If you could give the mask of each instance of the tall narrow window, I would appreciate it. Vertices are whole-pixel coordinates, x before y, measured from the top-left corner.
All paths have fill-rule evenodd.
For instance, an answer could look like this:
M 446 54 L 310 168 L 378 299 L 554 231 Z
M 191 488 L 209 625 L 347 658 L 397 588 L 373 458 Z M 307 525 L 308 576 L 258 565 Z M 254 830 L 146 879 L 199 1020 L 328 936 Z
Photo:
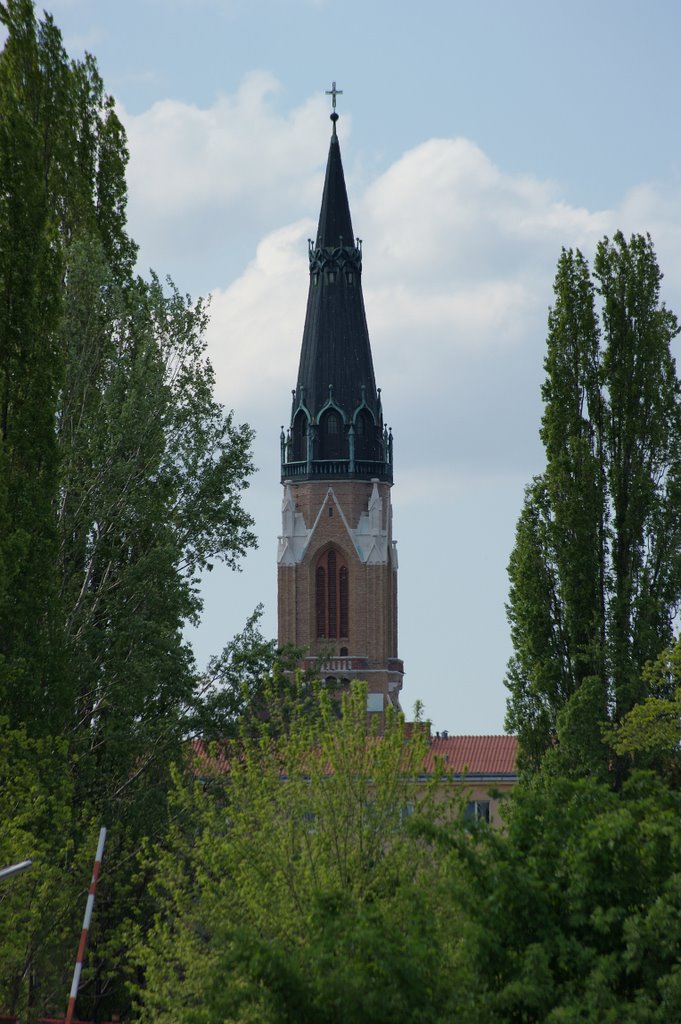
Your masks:
M 336 552 L 332 550 L 327 554 L 328 578 L 328 634 L 329 638 L 336 638 L 338 635 L 338 627 L 337 614 L 338 608 Z
M 349 632 L 349 575 L 347 567 L 335 549 L 331 549 L 322 556 L 317 566 L 315 579 L 316 597 L 316 626 L 318 638 L 347 639 Z
M 307 442 L 308 422 L 307 417 L 301 409 L 296 415 L 294 422 L 292 434 L 293 446 L 293 461 L 305 461 L 307 458 Z
M 339 635 L 342 637 L 348 637 L 348 571 L 345 566 L 341 566 L 338 575 Z
M 316 572 L 316 614 L 317 636 L 321 638 L 326 637 L 326 572 L 323 565 L 319 565 Z

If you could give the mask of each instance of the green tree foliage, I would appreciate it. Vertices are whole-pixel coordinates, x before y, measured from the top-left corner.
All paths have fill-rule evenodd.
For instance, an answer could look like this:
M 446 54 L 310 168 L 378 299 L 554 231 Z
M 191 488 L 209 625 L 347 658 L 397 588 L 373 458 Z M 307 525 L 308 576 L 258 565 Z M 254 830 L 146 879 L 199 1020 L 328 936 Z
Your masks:
M 213 373 L 204 356 L 205 313 L 201 302 L 194 306 L 173 290 L 165 295 L 157 278 L 120 287 L 111 277 L 101 248 L 92 243 L 72 246 L 61 333 L 70 387 L 58 415 L 58 434 L 63 466 L 58 523 L 69 662 L 77 689 L 72 698 L 78 733 L 93 756 L 87 761 L 104 783 L 99 799 L 108 814 L 111 803 L 128 802 L 132 785 L 137 808 L 148 825 L 155 798 L 146 770 L 177 755 L 199 684 L 191 652 L 181 633 L 183 623 L 198 617 L 197 573 L 213 558 L 222 557 L 232 566 L 253 540 L 240 499 L 244 477 L 250 472 L 250 429 L 236 428 L 213 399 Z
M 556 1024 L 575 1021 L 597 1024 L 667 1024 L 681 1013 L 679 954 L 681 946 L 681 793 L 651 773 L 634 771 L 618 791 L 593 777 L 575 780 L 542 772 L 518 788 L 508 801 L 503 830 L 463 818 L 461 801 L 443 799 L 446 783 L 423 789 L 417 781 L 426 739 L 407 740 L 400 720 L 390 720 L 383 740 L 366 734 L 365 688 L 358 686 L 344 703 L 339 721 L 326 694 L 318 692 L 318 716 L 310 716 L 307 694 L 286 716 L 286 731 L 275 720 L 227 745 L 199 748 L 190 773 L 178 777 L 166 841 L 148 847 L 146 866 L 157 913 L 150 932 L 138 926 L 131 953 L 140 1022 L 343 1022 L 423 1021 L 429 1024 Z
M 511 692 L 506 726 L 519 734 L 522 766 L 536 769 L 549 748 L 565 770 L 605 772 L 613 760 L 603 739 L 603 724 L 619 722 L 648 693 L 643 667 L 671 643 L 673 623 L 681 594 L 680 392 L 669 344 L 678 332 L 677 319 L 660 301 L 661 276 L 650 239 L 635 235 L 628 242 L 620 233 L 599 243 L 592 272 L 580 252 L 563 251 L 555 280 L 555 303 L 550 312 L 541 436 L 546 450 L 546 469 L 527 489 L 509 567 L 510 589 L 508 612 L 514 649 L 506 681 Z
M 30 739 L 24 729 L 12 729 L 4 717 L 0 722 L 0 867 L 31 858 L 33 866 L 27 873 L 0 883 L 0 1005 L 6 1011 L 26 1018 L 36 1003 L 64 1005 L 63 955 L 65 946 L 76 949 L 83 904 L 75 902 L 87 883 L 92 851 L 83 844 L 79 850 L 73 840 L 74 824 L 77 819 L 85 826 L 85 819 L 74 806 L 72 777 L 68 744 L 65 739 Z
M 681 1017 L 681 975 L 678 968 L 681 945 L 681 795 L 650 774 L 634 773 L 624 784 L 620 794 L 594 779 L 571 780 L 539 774 L 531 785 L 521 786 L 512 798 L 506 833 L 480 832 L 475 852 L 459 847 L 460 871 L 453 875 L 454 893 L 465 922 L 462 936 L 474 978 L 470 1002 L 457 1018 L 464 1024 L 564 1024 L 575 1021 L 594 1024 L 666 1024 Z
M 208 741 L 239 737 L 250 720 L 258 728 L 264 713 L 267 694 L 274 692 L 281 695 L 289 686 L 283 672 L 284 666 L 294 671 L 297 657 L 278 650 L 276 641 L 264 637 L 260 628 L 263 606 L 259 605 L 248 619 L 243 630 L 228 643 L 220 654 L 211 658 L 204 675 L 192 725 L 192 733 Z
M 252 735 L 193 763 L 202 781 L 179 780 L 168 843 L 150 850 L 158 912 L 153 930 L 139 940 L 135 955 L 144 965 L 144 984 L 139 993 L 142 1021 L 169 1021 L 432 1021 L 445 1012 L 452 985 L 450 946 L 435 942 L 442 923 L 440 866 L 425 844 L 405 827 L 405 813 L 435 813 L 415 784 L 424 748 L 419 738 L 407 742 L 402 722 L 392 718 L 381 740 L 366 733 L 366 687 L 357 686 L 344 702 L 340 720 L 325 695 L 319 695 L 318 715 L 311 717 L 306 696 L 283 732 L 274 720 L 263 723 L 258 737 Z
M 55 34 L 49 20 L 37 34 L 30 4 L 13 3 L 0 7 L 0 18 L 12 29 L 0 58 L 0 347 L 0 651 L 0 703 L 13 720 L 20 720 L 19 699 L 31 704 L 34 728 L 46 728 L 50 702 L 48 694 L 58 691 L 62 678 L 56 567 L 56 531 L 52 507 L 59 479 L 54 416 L 63 371 L 55 331 L 60 311 L 59 287 L 61 264 L 50 197 L 55 158 L 49 115 L 54 91 L 55 101 L 64 84 L 59 75 L 52 75 Z
M 651 695 L 631 710 L 618 725 L 611 729 L 610 738 L 613 749 L 620 755 L 628 757 L 637 765 L 651 765 L 661 769 L 667 780 L 678 788 L 681 783 L 681 639 L 674 647 L 662 653 L 656 661 L 648 664 L 643 671 Z

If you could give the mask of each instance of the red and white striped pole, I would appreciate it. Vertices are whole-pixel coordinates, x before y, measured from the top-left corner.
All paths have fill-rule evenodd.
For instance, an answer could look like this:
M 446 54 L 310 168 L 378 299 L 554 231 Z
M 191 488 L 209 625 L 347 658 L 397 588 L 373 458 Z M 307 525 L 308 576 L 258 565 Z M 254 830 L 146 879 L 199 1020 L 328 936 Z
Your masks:
M 65 1024 L 72 1024 L 85 950 L 94 901 L 106 836 L 106 828 L 102 827 L 100 830 L 99 839 L 87 901 L 86 908 L 70 994 Z

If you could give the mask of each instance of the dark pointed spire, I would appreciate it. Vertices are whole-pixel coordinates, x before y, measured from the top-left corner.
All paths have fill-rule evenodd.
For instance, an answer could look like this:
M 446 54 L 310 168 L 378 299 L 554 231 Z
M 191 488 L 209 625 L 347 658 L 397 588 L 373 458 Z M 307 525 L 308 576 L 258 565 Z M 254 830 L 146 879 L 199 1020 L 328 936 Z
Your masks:
M 335 247 L 340 245 L 351 246 L 355 243 L 338 139 L 334 125 L 334 134 L 332 135 L 328 158 L 316 239 L 316 248 Z
M 342 90 L 337 90 L 335 80 L 331 90 L 327 90 L 327 94 L 332 96 L 333 109 L 330 117 L 333 126 L 316 239 L 316 248 L 344 246 L 353 246 L 354 237 L 336 127 L 339 116 L 336 112 L 336 96 L 342 94 Z
M 392 465 L 383 438 L 382 409 L 376 386 L 361 284 L 362 261 L 361 242 L 354 237 L 336 127 L 335 99 L 339 92 L 334 83 L 331 91 L 334 109 L 331 116 L 333 124 L 316 241 L 309 243 L 310 284 L 297 383 L 293 398 L 291 437 L 282 466 L 282 478 L 306 476 L 376 477 L 392 480 Z M 349 436 L 355 436 L 351 453 Z

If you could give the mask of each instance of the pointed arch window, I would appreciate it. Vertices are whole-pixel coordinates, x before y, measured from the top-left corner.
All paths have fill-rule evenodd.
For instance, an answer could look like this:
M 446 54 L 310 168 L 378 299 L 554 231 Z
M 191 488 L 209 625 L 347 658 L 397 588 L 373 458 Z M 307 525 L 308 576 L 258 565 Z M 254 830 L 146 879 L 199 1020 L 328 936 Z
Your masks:
M 317 565 L 315 579 L 315 602 L 317 639 L 347 639 L 349 634 L 349 576 L 348 569 L 342 558 L 334 548 L 322 555 Z
M 306 414 L 300 409 L 295 417 L 292 434 L 293 446 L 293 457 L 292 461 L 305 461 L 307 458 L 307 444 L 308 422 Z
M 322 437 L 323 445 L 322 458 L 329 459 L 338 459 L 343 457 L 343 441 L 344 437 L 343 426 L 339 413 L 332 409 L 324 414 L 322 421 Z
M 372 416 L 366 409 L 362 409 L 356 416 L 354 425 L 355 435 L 355 457 L 360 460 L 368 460 L 376 458 L 376 446 L 375 442 L 376 432 Z

